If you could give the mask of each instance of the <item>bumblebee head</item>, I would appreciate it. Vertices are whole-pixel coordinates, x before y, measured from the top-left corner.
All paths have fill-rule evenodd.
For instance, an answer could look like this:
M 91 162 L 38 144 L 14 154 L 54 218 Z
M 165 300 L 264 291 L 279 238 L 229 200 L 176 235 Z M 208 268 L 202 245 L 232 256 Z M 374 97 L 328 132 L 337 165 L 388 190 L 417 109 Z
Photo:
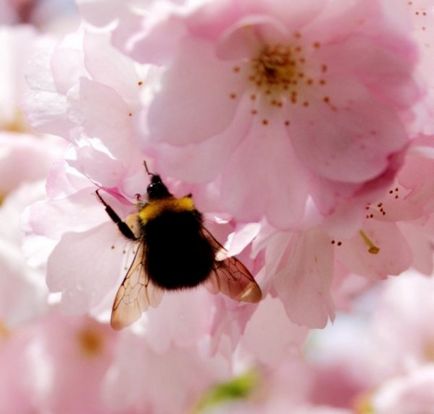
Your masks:
M 149 201 L 150 200 L 156 200 L 166 198 L 171 196 L 171 193 L 170 193 L 159 175 L 154 175 L 154 173 L 151 177 L 151 181 L 147 188 L 147 193 Z

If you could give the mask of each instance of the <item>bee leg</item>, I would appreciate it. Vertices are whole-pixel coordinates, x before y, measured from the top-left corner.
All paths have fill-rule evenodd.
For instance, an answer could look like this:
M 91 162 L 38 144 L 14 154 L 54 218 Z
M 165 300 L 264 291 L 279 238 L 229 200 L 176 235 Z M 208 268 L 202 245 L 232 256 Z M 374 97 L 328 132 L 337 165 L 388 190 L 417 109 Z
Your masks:
M 106 203 L 104 199 L 100 196 L 99 191 L 100 190 L 95 190 L 96 194 L 101 203 L 105 206 L 105 210 L 110 218 L 117 226 L 120 232 L 127 238 L 131 240 L 137 240 L 137 238 L 132 231 L 125 222 L 123 222 L 121 218 L 118 215 L 113 209 L 113 208 Z

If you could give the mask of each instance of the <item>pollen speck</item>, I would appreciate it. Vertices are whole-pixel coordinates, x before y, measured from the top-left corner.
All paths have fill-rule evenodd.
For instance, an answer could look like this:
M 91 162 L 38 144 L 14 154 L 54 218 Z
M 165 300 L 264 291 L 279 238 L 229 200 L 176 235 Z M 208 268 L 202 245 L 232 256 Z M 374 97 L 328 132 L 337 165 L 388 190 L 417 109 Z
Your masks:
M 267 124 L 268 126 L 269 122 L 267 119 L 263 119 L 262 122 L 262 124 L 266 126 Z
M 143 81 L 139 81 L 137 82 L 138 86 L 142 86 L 143 85 Z

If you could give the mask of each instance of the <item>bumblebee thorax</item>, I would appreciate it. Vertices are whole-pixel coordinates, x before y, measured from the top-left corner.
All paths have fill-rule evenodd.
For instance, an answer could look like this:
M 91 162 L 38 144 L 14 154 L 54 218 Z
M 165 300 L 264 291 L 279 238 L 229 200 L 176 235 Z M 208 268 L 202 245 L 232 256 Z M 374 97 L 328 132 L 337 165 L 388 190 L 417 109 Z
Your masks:
M 139 210 L 138 215 L 139 219 L 142 224 L 146 224 L 150 220 L 155 218 L 161 214 L 166 211 L 177 212 L 190 211 L 194 211 L 195 207 L 193 201 L 191 197 L 185 197 L 177 198 L 170 196 L 165 198 L 159 199 L 151 200 Z

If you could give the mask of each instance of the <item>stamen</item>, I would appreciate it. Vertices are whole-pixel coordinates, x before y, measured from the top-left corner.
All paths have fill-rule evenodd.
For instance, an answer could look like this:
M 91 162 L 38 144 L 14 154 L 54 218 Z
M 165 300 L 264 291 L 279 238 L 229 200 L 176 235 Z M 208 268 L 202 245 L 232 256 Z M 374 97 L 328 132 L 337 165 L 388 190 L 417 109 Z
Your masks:
M 368 252 L 371 254 L 377 254 L 380 252 L 380 248 L 373 243 L 362 229 L 361 231 L 360 229 L 359 233 L 368 248 Z

